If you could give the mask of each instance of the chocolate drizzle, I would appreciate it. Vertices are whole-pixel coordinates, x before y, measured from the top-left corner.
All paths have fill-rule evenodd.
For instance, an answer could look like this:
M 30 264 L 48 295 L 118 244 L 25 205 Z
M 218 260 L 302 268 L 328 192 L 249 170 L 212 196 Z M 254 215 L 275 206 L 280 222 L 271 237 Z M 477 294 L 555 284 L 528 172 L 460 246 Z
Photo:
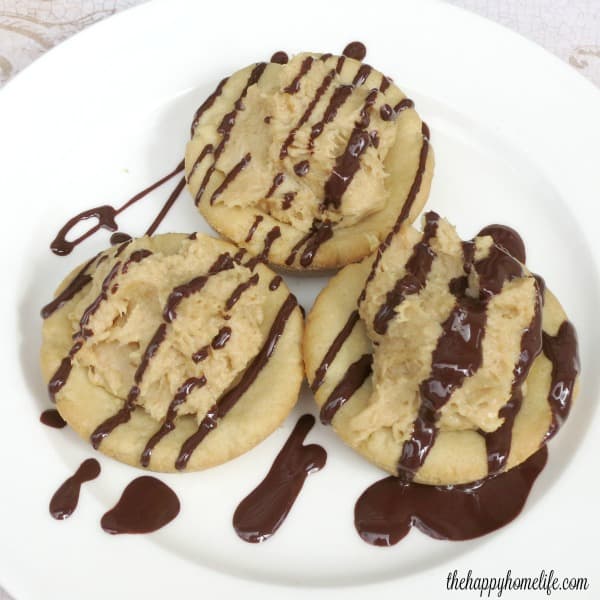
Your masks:
M 222 349 L 227 343 L 231 337 L 232 331 L 230 327 L 224 326 L 226 327 L 222 327 L 214 337 L 211 343 L 211 347 L 215 350 Z
M 293 80 L 290 85 L 284 88 L 283 92 L 290 94 L 296 94 L 300 89 L 300 82 L 303 77 L 307 74 L 311 67 L 314 61 L 313 57 L 309 56 L 303 60 L 299 73 L 297 75 Z
M 515 258 L 522 263 L 526 263 L 526 252 L 524 243 L 520 235 L 513 229 L 504 225 L 494 224 L 484 227 L 477 235 L 478 237 L 487 236 L 491 236 L 496 244 L 504 249 Z
M 92 276 L 87 273 L 87 268 L 97 259 L 94 257 L 83 266 L 62 292 L 61 292 L 49 303 L 41 309 L 41 316 L 45 319 L 52 315 L 57 310 L 70 300 L 89 283 L 92 281 Z
M 282 210 L 288 210 L 291 206 L 296 195 L 296 192 L 288 192 L 284 195 L 284 199 L 281 205 Z
M 285 261 L 286 265 L 291 266 L 294 262 L 298 251 L 303 247 L 305 247 L 300 259 L 300 263 L 303 267 L 307 267 L 311 265 L 320 246 L 333 236 L 333 231 L 331 221 L 320 221 L 315 219 L 308 233 L 303 236 L 293 247 L 289 255 Z
M 180 503 L 178 497 L 172 489 L 158 479 L 148 476 L 143 476 L 133 480 L 125 489 L 118 502 L 111 510 L 104 514 L 101 520 L 101 527 L 109 534 L 120 534 L 127 533 L 131 534 L 148 533 L 155 531 L 166 525 L 178 515 L 180 510 Z
M 325 194 L 323 202 L 324 209 L 332 206 L 336 209 L 340 208 L 342 196 L 350 184 L 354 176 L 360 167 L 360 156 L 365 152 L 369 145 L 370 139 L 369 134 L 361 128 L 355 127 L 350 136 L 345 150 L 343 154 L 337 157 L 335 166 L 325 184 L 324 190 Z
M 251 270 L 253 270 L 259 263 L 263 262 L 267 262 L 270 250 L 273 242 L 281 236 L 281 232 L 279 226 L 275 226 L 266 234 L 262 251 L 257 256 L 253 257 L 246 262 L 245 266 Z
M 463 485 L 443 486 L 422 485 L 392 477 L 388 477 L 375 483 L 362 494 L 355 506 L 355 527 L 361 538 L 368 543 L 379 546 L 391 546 L 400 541 L 414 525 L 424 533 L 436 539 L 467 540 L 487 534 L 509 523 L 520 513 L 535 481 L 547 462 L 547 449 L 545 445 L 524 462 L 506 472 L 476 482 Z
M 556 336 L 552 336 L 543 331 L 543 354 L 552 362 L 552 375 L 548 400 L 552 414 L 551 426 L 545 436 L 545 442 L 553 437 L 566 419 L 569 413 L 576 380 L 580 367 L 576 332 L 572 324 L 568 321 L 564 321 L 559 328 Z
M 225 78 L 220 81 L 217 87 L 214 91 L 203 103 L 197 110 L 194 116 L 191 127 L 190 133 L 191 137 L 193 137 L 198 123 L 201 117 L 214 103 L 217 98 L 221 95 L 223 88 L 227 82 L 229 78 Z
M 383 255 L 391 243 L 394 236 L 398 234 L 402 225 L 409 215 L 415 200 L 420 190 L 423 176 L 426 167 L 429 145 L 429 135 L 425 135 L 428 130 L 423 122 L 422 127 L 423 140 L 420 153 L 418 166 L 410 189 L 401 211 L 392 229 L 378 248 L 377 253 L 364 287 L 359 297 L 359 304 L 365 299 L 367 286 L 373 279 L 380 261 Z
M 386 299 L 376 313 L 373 324 L 374 330 L 381 335 L 386 333 L 389 320 L 395 316 L 395 308 L 403 301 L 406 296 L 419 293 L 424 287 L 434 259 L 436 255 L 430 245 L 431 240 L 436 236 L 440 216 L 433 212 L 428 212 L 425 217 L 425 225 L 422 238 L 413 248 L 412 254 L 406 264 L 406 272 L 404 276 L 397 280 L 393 288 L 386 295 Z
M 84 482 L 91 481 L 99 476 L 101 470 L 99 462 L 92 458 L 84 461 L 77 470 L 74 475 L 70 477 L 60 486 L 51 499 L 49 507 L 50 514 L 57 520 L 62 520 L 68 518 L 75 510 L 77 506 L 79 498 L 81 486 Z
M 256 285 L 259 280 L 259 274 L 255 274 L 244 282 L 240 283 L 234 290 L 227 300 L 225 304 L 226 310 L 230 310 L 237 302 L 243 293 L 251 287 Z
M 265 478 L 238 506 L 233 517 L 233 527 L 240 538 L 249 543 L 257 543 L 266 541 L 277 531 L 286 518 L 302 488 L 308 475 L 320 470 L 326 465 L 327 453 L 321 446 L 313 444 L 304 446 L 303 441 L 316 421 L 312 415 L 305 415 L 300 418 L 285 444 L 279 453 Z
M 132 237 L 126 233 L 117 231 L 110 236 L 110 245 L 117 245 L 126 242 L 132 241 Z
M 264 218 L 262 215 L 257 215 L 252 225 L 251 226 L 245 239 L 246 244 L 247 243 L 251 241 L 254 234 L 257 228 Z
M 169 406 L 164 420 L 160 428 L 148 441 L 140 458 L 140 462 L 143 467 L 147 467 L 149 465 L 153 450 L 160 440 L 171 431 L 175 428 L 175 420 L 179 406 L 184 403 L 191 392 L 202 387 L 206 384 L 206 380 L 205 376 L 188 378 L 179 388 Z
M 488 471 L 490 475 L 498 473 L 505 468 L 509 456 L 512 440 L 512 432 L 515 419 L 521 407 L 523 398 L 522 387 L 533 363 L 542 350 L 542 300 L 537 281 L 534 286 L 536 296 L 532 321 L 522 335 L 519 356 L 513 371 L 513 380 L 509 400 L 499 411 L 499 417 L 505 420 L 499 428 L 492 432 L 484 433 L 486 444 Z
M 194 278 L 185 284 L 175 287 L 168 298 L 163 313 L 163 322 L 159 325 L 145 350 L 141 361 L 134 375 L 134 384 L 130 389 L 123 407 L 116 413 L 101 423 L 90 436 L 92 446 L 97 449 L 102 441 L 117 427 L 128 422 L 137 405 L 137 400 L 140 393 L 140 385 L 149 363 L 160 347 L 166 337 L 167 327 L 177 316 L 176 309 L 182 300 L 200 291 L 210 276 L 233 267 L 233 260 L 227 252 L 219 256 L 209 270 L 209 275 Z M 191 358 L 196 362 L 200 361 L 194 359 L 197 353 Z
M 285 177 L 284 173 L 279 172 L 281 173 L 277 173 L 274 177 L 273 182 L 266 195 L 265 198 L 270 198 L 278 187 L 280 186 L 283 181 L 284 181 Z
M 274 291 L 278 289 L 282 281 L 282 277 L 278 275 L 276 275 L 271 281 L 269 284 L 269 289 L 270 291 Z
M 294 128 L 290 132 L 281 147 L 279 155 L 280 160 L 283 160 L 288 154 L 288 148 L 293 143 L 297 131 L 307 122 L 320 99 L 327 90 L 333 81 L 336 73 L 332 70 L 327 73 L 315 93 L 315 95 L 310 102 Z
M 91 236 L 101 228 L 107 229 L 114 232 L 118 230 L 118 226 L 115 220 L 116 216 L 146 196 L 151 192 L 184 170 L 184 163 L 182 160 L 173 171 L 132 197 L 119 208 L 105 205 L 86 210 L 73 217 L 61 228 L 50 247 L 55 254 L 62 256 L 67 255 L 79 244 Z M 144 235 L 152 235 L 185 186 L 185 180 L 182 178 L 157 217 Z M 91 218 L 97 219 L 97 223 L 84 233 L 72 241 L 66 239 L 71 230 L 79 223 Z
M 341 85 L 335 89 L 324 112 L 322 119 L 313 125 L 310 133 L 308 146 L 311 151 L 314 147 L 314 140 L 321 135 L 326 124 L 330 123 L 334 120 L 338 110 L 345 102 L 352 93 L 354 89 L 352 85 Z
M 355 325 L 359 320 L 359 314 L 358 310 L 354 310 L 349 316 L 347 321 L 342 329 L 337 335 L 326 352 L 320 364 L 316 370 L 313 380 L 310 386 L 313 393 L 317 391 L 322 384 L 326 375 L 328 369 L 339 351 L 353 330 Z
M 303 177 L 307 175 L 310 169 L 310 164 L 308 160 L 302 160 L 294 165 L 294 171 L 299 177 Z
M 223 152 L 230 138 L 232 130 L 235 124 L 238 112 L 243 109 L 243 101 L 250 86 L 256 84 L 262 75 L 268 63 L 258 63 L 253 69 L 240 95 L 234 104 L 234 109 L 225 115 L 216 131 L 221 135 L 221 140 L 216 148 L 212 151 L 212 145 L 208 145 L 213 156 L 213 162 L 206 171 L 195 196 L 195 204 L 198 205 L 207 186 L 216 168 L 217 161 Z M 194 167 L 201 159 L 202 155 L 208 152 L 208 147 L 205 146 L 196 161 Z
M 232 181 L 238 176 L 240 172 L 244 170 L 251 160 L 251 154 L 247 153 L 232 169 L 225 177 L 223 181 L 217 188 L 213 193 L 210 200 L 210 204 L 213 205 L 215 200 L 221 195 Z
M 371 354 L 364 354 L 355 362 L 350 365 L 344 375 L 329 396 L 321 408 L 320 415 L 321 422 L 325 425 L 330 425 L 337 412 L 352 396 L 363 384 L 371 374 L 373 358 Z
M 40 422 L 47 426 L 57 429 L 64 428 L 67 424 L 60 414 L 56 409 L 47 409 L 40 414 Z
M 218 426 L 219 420 L 223 418 L 246 392 L 253 383 L 267 363 L 275 349 L 279 339 L 283 332 L 288 319 L 297 304 L 296 298 L 290 294 L 282 305 L 273 322 L 271 328 L 261 349 L 244 372 L 238 383 L 222 396 L 216 404 L 212 406 L 200 424 L 197 431 L 185 441 L 174 466 L 179 470 L 184 469 L 196 448 L 209 433 Z

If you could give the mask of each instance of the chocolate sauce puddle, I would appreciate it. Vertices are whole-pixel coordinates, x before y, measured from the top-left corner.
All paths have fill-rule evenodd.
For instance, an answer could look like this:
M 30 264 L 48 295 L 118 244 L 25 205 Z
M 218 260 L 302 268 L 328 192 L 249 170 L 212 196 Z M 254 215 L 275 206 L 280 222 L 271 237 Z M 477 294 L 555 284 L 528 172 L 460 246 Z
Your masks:
M 156 478 L 148 476 L 143 476 L 133 480 L 125 489 L 117 504 L 101 518 L 101 527 L 109 534 L 133 534 L 148 533 L 158 530 L 170 522 L 180 513 L 180 503 L 178 497 L 171 488 Z
M 119 229 L 115 217 L 146 196 L 155 189 L 161 186 L 184 170 L 184 161 L 181 161 L 173 171 L 132 197 L 119 208 L 115 208 L 109 205 L 105 205 L 86 210 L 73 217 L 61 228 L 50 247 L 55 254 L 62 256 L 70 254 L 73 248 L 88 238 L 102 228 L 115 232 Z M 182 178 L 153 222 L 144 235 L 152 235 L 182 191 L 185 186 L 185 179 Z M 67 236 L 77 224 L 91 218 L 95 218 L 97 223 L 84 233 L 72 241 L 67 240 Z M 119 234 L 119 240 L 125 234 Z
M 265 478 L 238 506 L 233 517 L 233 526 L 238 536 L 245 541 L 251 543 L 264 542 L 275 534 L 286 518 L 301 490 L 308 475 L 320 470 L 326 465 L 327 453 L 320 445 L 303 445 L 303 441 L 315 423 L 313 415 L 305 415 L 300 418 L 285 444 L 279 453 Z
M 509 523 L 520 513 L 535 481 L 547 462 L 548 449 L 544 446 L 524 462 L 506 472 L 469 484 L 449 486 L 429 486 L 406 481 L 393 477 L 388 477 L 373 484 L 361 495 L 355 506 L 355 527 L 361 538 L 368 543 L 379 546 L 390 546 L 399 542 L 415 526 L 430 537 L 457 541 L 475 538 L 491 532 Z
M 60 414 L 56 409 L 47 409 L 41 413 L 40 418 L 40 422 L 47 426 L 58 429 L 64 428 L 67 424 Z
M 84 461 L 77 470 L 74 475 L 70 477 L 60 486 L 51 499 L 49 507 L 50 514 L 57 520 L 62 520 L 68 518 L 75 510 L 78 503 L 81 487 L 84 482 L 91 481 L 99 476 L 101 469 L 100 465 L 97 460 L 92 458 Z

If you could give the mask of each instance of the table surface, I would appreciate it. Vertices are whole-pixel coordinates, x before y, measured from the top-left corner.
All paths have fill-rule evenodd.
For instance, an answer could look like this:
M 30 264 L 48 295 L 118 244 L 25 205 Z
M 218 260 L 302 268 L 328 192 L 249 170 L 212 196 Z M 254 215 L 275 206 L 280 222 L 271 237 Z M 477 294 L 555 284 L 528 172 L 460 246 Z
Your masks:
M 478 0 L 447 0 L 452 4 L 468 9 L 518 32 L 555 54 L 600 87 L 600 13 L 597 0 Z M 83 0 L 76 2 L 69 0 L 0 0 L 0 87 L 49 49 L 84 28 L 121 10 L 140 4 L 146 0 Z M 0 588 L 0 600 L 11 600 L 10 596 Z

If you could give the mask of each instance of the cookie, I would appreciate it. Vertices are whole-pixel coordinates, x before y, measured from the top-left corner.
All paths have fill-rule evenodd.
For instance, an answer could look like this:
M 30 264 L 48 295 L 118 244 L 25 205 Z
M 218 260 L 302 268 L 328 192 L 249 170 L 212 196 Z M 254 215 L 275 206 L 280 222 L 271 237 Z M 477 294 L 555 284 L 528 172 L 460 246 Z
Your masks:
M 228 243 L 202 235 L 170 234 L 141 238 L 104 251 L 64 280 L 53 303 L 45 311 L 40 367 L 60 413 L 70 426 L 104 453 L 126 463 L 157 471 L 198 470 L 223 463 L 254 447 L 281 424 L 297 400 L 303 374 L 300 343 L 303 323 L 300 308 L 283 281 L 254 257 L 244 261 L 243 252 Z
M 422 234 L 406 226 L 400 235 L 391 236 L 375 255 L 341 270 L 322 291 L 308 317 L 304 339 L 304 355 L 307 375 L 324 423 L 330 424 L 345 442 L 375 464 L 397 476 L 425 484 L 444 485 L 464 483 L 482 479 L 522 463 L 554 435 L 566 417 L 576 392 L 579 369 L 575 331 L 554 295 L 524 265 L 524 248 L 515 232 L 500 226 L 488 227 L 472 241 L 462 243 L 452 226 L 432 211 L 425 216 Z
M 192 125 L 192 137 L 186 148 L 185 167 L 189 188 L 201 214 L 218 233 L 276 265 L 295 270 L 328 269 L 355 262 L 370 254 L 394 225 L 413 221 L 422 209 L 429 193 L 434 161 L 427 127 L 421 120 L 412 103 L 391 80 L 368 65 L 350 57 L 302 53 L 289 60 L 274 56 L 275 62 L 254 64 L 224 79 L 196 113 Z

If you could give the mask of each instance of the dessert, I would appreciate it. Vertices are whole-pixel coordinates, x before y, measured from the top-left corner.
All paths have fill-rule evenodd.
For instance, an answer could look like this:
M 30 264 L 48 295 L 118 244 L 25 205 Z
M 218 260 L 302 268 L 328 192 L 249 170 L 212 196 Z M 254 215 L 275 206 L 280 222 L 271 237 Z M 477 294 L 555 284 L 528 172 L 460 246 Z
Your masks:
M 565 420 L 577 385 L 578 364 L 575 331 L 555 297 L 523 264 L 526 256 L 515 232 L 499 226 L 487 228 L 471 242 L 461 242 L 453 228 L 432 211 L 425 216 L 422 234 L 406 226 L 400 235 L 390 235 L 374 256 L 340 271 L 322 291 L 308 317 L 304 341 L 305 366 L 324 423 L 329 423 L 348 444 L 383 469 L 408 481 L 437 485 L 448 485 L 476 481 L 509 469 L 531 457 Z
M 223 80 L 195 114 L 186 151 L 185 169 L 188 185 L 200 212 L 218 233 L 270 262 L 295 270 L 333 268 L 359 260 L 373 251 L 395 222 L 413 222 L 427 199 L 433 168 L 433 155 L 428 139 L 429 131 L 414 109 L 414 105 L 390 79 L 358 59 L 365 57 L 359 46 L 350 44 L 341 57 L 303 52 L 289 61 L 284 53 L 276 53 L 269 63 L 253 64 Z
M 168 234 L 126 242 L 101 253 L 66 278 L 46 313 L 41 354 L 42 371 L 60 414 L 70 426 L 104 453 L 126 463 L 158 471 L 195 470 L 220 464 L 250 449 L 267 436 L 283 421 L 297 400 L 302 374 L 300 343 L 303 320 L 296 301 L 282 281 L 255 257 L 243 262 L 243 252 L 225 242 L 201 235 Z M 273 376 L 285 371 L 286 377 Z

